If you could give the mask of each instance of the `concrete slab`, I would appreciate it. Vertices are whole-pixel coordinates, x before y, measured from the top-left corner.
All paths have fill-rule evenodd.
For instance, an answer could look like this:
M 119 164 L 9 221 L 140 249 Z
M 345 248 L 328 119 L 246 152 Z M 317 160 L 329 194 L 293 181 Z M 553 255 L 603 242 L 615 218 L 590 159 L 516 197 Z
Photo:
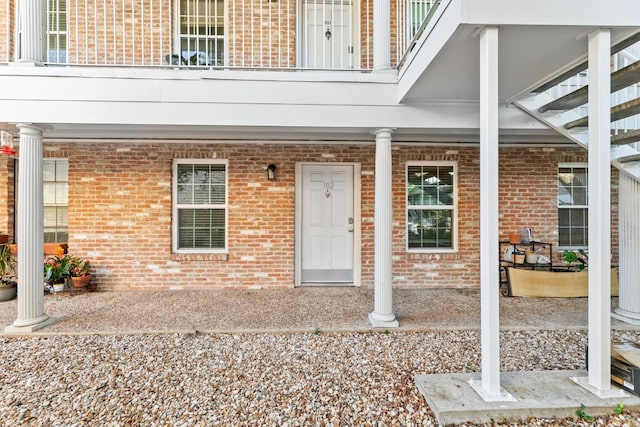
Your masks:
M 625 392 L 616 397 L 600 398 L 575 382 L 572 378 L 579 378 L 587 376 L 587 371 L 538 371 L 534 372 L 501 372 L 501 386 L 514 397 L 515 401 L 486 402 L 475 392 L 469 382 L 481 380 L 481 373 L 472 373 L 421 375 L 415 377 L 417 387 L 434 413 L 440 425 L 458 424 L 468 422 L 476 423 L 501 422 L 517 422 L 531 417 L 544 418 L 555 418 L 576 417 L 576 412 L 584 405 L 584 413 L 593 416 L 612 414 L 620 402 L 627 409 L 640 409 L 640 397 Z M 620 389 L 612 385 L 616 392 Z

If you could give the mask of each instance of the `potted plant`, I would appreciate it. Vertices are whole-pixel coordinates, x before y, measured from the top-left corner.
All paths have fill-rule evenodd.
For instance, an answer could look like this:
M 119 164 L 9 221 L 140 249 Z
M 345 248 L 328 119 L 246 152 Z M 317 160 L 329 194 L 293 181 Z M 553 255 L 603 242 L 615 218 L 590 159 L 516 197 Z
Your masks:
M 64 284 L 66 277 L 69 277 L 71 265 L 69 256 L 65 254 L 53 256 L 46 259 L 44 263 L 44 280 L 49 286 L 53 286 L 57 284 Z
M 84 260 L 76 256 L 72 256 L 68 258 L 70 267 L 69 271 L 69 275 L 72 286 L 76 288 L 80 288 L 87 287 L 91 280 L 91 276 L 90 272 L 91 266 L 90 262 L 88 260 Z
M 2 244 L 0 250 L 0 301 L 6 301 L 15 298 L 17 291 L 17 283 L 15 274 L 16 268 L 16 257 L 11 253 L 9 245 L 5 244 Z
M 572 271 L 580 272 L 587 268 L 588 262 L 588 256 L 583 249 L 579 249 L 578 251 L 566 250 L 563 251 L 562 257 L 565 262 Z

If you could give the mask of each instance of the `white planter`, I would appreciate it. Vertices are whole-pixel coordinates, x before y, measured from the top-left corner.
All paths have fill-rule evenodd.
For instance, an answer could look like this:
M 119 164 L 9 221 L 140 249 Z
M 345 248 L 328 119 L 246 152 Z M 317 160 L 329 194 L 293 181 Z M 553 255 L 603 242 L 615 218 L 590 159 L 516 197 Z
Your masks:
M 7 301 L 12 299 L 16 297 L 17 293 L 17 285 L 13 284 L 15 285 L 4 286 L 0 286 L 0 301 Z

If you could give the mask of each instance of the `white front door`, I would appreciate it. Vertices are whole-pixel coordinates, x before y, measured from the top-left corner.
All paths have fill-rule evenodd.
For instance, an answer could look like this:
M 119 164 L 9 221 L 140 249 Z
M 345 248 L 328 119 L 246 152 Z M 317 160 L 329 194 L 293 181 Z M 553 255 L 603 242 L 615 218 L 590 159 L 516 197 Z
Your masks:
M 323 69 L 331 68 L 348 69 L 354 68 L 354 52 L 355 42 L 353 28 L 353 0 L 303 0 L 303 32 L 302 36 L 303 42 L 303 67 Z
M 301 228 L 301 267 L 300 272 L 301 284 L 309 284 L 354 283 L 354 199 L 353 195 L 354 165 L 316 164 L 302 165 L 301 182 L 301 209 L 300 214 Z

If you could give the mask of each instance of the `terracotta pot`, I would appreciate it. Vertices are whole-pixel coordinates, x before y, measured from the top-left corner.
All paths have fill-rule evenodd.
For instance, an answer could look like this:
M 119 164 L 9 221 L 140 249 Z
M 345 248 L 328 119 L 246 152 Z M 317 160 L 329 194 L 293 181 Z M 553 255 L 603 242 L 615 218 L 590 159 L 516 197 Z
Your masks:
M 84 275 L 86 276 L 78 277 L 70 277 L 70 279 L 71 283 L 74 288 L 83 288 L 87 287 L 91 280 L 91 275 Z
M 509 235 L 509 239 L 510 243 L 515 244 L 519 244 L 521 241 L 521 237 L 520 233 L 510 233 Z

